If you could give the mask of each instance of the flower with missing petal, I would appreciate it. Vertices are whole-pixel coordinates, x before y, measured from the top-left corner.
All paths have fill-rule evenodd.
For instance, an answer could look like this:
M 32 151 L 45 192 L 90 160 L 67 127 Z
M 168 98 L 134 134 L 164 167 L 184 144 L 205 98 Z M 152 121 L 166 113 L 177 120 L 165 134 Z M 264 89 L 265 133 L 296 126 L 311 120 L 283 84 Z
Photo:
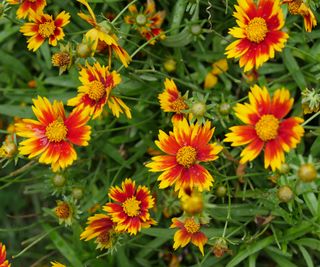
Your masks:
M 81 234 L 80 239 L 83 240 L 88 241 L 95 238 L 95 243 L 97 243 L 97 249 L 107 249 L 112 247 L 114 242 L 113 237 L 115 233 L 114 228 L 114 223 L 111 219 L 110 216 L 103 214 L 96 214 L 93 216 L 89 217 L 87 221 L 87 225 L 85 229 Z
M 300 125 L 304 120 L 297 117 L 284 118 L 291 110 L 294 99 L 290 98 L 290 94 L 288 90 L 283 88 L 276 90 L 272 98 L 270 97 L 269 93 L 265 87 L 261 88 L 256 85 L 251 88 L 249 95 L 249 103 L 241 104 L 238 103 L 234 108 L 235 114 L 245 125 L 230 127 L 231 133 L 226 134 L 225 142 L 231 142 L 233 146 L 238 146 L 247 145 L 245 149 L 240 153 L 241 158 L 240 163 L 243 164 L 256 158 L 264 148 L 264 165 L 266 169 L 271 165 L 271 170 L 280 169 L 282 163 L 285 161 L 284 152 L 289 152 L 289 150 L 296 147 L 304 133 L 304 128 Z
M 6 258 L 6 249 L 5 245 L 3 245 L 0 241 L 0 267 L 10 267 L 11 265 Z
M 236 10 L 233 15 L 237 20 L 238 27 L 234 27 L 229 30 L 229 33 L 234 37 L 239 39 L 230 44 L 226 49 L 227 58 L 240 58 L 240 67 L 244 67 L 244 71 L 247 72 L 255 67 L 257 69 L 270 58 L 274 58 L 275 54 L 275 51 L 281 51 L 289 35 L 281 30 L 284 25 L 284 20 L 282 11 L 280 5 L 279 0 L 260 0 L 258 4 L 256 5 L 253 0 L 238 0 L 238 5 L 234 6 Z
M 29 155 L 28 158 L 33 158 L 40 155 L 39 160 L 40 163 L 51 164 L 52 171 L 56 172 L 57 171 L 65 168 L 73 163 L 73 161 L 77 159 L 77 154 L 73 146 L 73 145 L 82 146 L 87 146 L 90 138 L 91 127 L 86 125 L 89 119 L 89 114 L 85 110 L 75 109 L 67 116 L 65 114 L 64 107 L 62 101 L 54 101 L 52 105 L 47 98 L 38 96 L 38 99 L 33 99 L 34 106 L 32 108 L 37 120 L 29 119 L 24 119 L 20 122 L 15 124 L 16 130 L 16 135 L 27 138 L 27 139 L 19 143 L 19 151 L 21 155 Z
M 143 228 L 148 228 L 152 225 L 157 223 L 151 218 L 149 211 L 154 205 L 154 199 L 151 195 L 149 189 L 145 186 L 140 185 L 136 188 L 135 182 L 128 178 L 122 183 L 121 188 L 117 186 L 109 188 L 109 197 L 116 202 L 114 203 L 107 203 L 103 209 L 110 215 L 112 220 L 115 224 L 115 230 L 119 232 L 127 232 L 131 234 L 136 234 Z
M 99 116 L 103 110 L 104 105 L 107 104 L 111 110 L 114 116 L 119 117 L 120 113 L 124 113 L 128 118 L 131 118 L 131 114 L 130 110 L 126 104 L 119 98 L 112 95 L 113 89 L 120 83 L 121 79 L 120 75 L 115 71 L 110 72 L 108 67 L 102 66 L 97 62 L 91 67 L 87 62 L 86 66 L 81 68 L 80 75 L 80 80 L 82 84 L 78 89 L 78 95 L 68 101 L 68 106 L 75 106 L 89 110 L 91 115 L 95 118 Z
M 139 12 L 135 4 L 129 6 L 130 15 L 125 17 L 125 23 L 132 24 L 135 29 L 140 32 L 140 34 L 148 40 L 148 41 L 153 38 L 158 36 L 161 40 L 165 38 L 165 34 L 161 28 L 165 15 L 165 11 L 156 12 L 154 0 L 147 0 L 146 6 L 145 10 Z M 155 39 L 150 42 L 152 45 L 156 43 Z
M 98 42 L 101 42 L 109 48 L 109 51 L 114 51 L 121 61 L 126 68 L 131 60 L 131 58 L 125 50 L 118 43 L 118 38 L 113 32 L 112 25 L 108 21 L 104 21 L 99 23 L 97 22 L 95 14 L 86 0 L 76 0 L 87 7 L 89 15 L 82 13 L 83 12 L 78 13 L 79 16 L 94 27 L 88 31 L 85 35 L 86 42 L 93 43 L 91 47 L 93 55 L 97 49 Z
M 317 25 L 317 21 L 315 16 L 312 11 L 308 6 L 303 0 L 283 0 L 283 4 L 287 3 L 288 5 L 288 9 L 290 14 L 303 16 L 304 20 L 304 25 L 307 32 L 311 32 L 313 27 L 314 27 Z
M 18 19 L 23 19 L 30 15 L 32 12 L 37 13 L 41 13 L 46 5 L 46 0 L 7 0 L 8 3 L 12 5 L 19 5 L 19 7 L 16 13 Z
M 60 12 L 54 20 L 52 15 L 32 12 L 29 18 L 32 22 L 28 22 L 21 26 L 20 30 L 25 36 L 29 37 L 27 41 L 29 50 L 36 51 L 43 43 L 47 38 L 50 45 L 55 46 L 57 45 L 58 41 L 63 39 L 65 35 L 63 31 L 63 27 L 67 25 L 70 21 L 70 15 L 64 11 Z
M 165 112 L 174 112 L 175 114 L 172 118 L 173 123 L 177 121 L 182 120 L 184 117 L 183 111 L 188 109 L 189 108 L 186 102 L 187 98 L 187 96 L 182 96 L 173 80 L 167 79 L 166 79 L 164 83 L 165 87 L 164 91 L 160 94 L 159 93 L 158 97 L 160 104 L 161 109 Z
M 217 154 L 222 150 L 221 146 L 215 143 L 211 144 L 209 142 L 214 134 L 214 128 L 211 128 L 211 123 L 207 120 L 204 125 L 188 123 L 186 119 L 184 119 L 173 124 L 173 132 L 169 132 L 169 136 L 161 130 L 160 131 L 158 136 L 159 140 L 154 142 L 166 155 L 152 157 L 152 162 L 147 164 L 146 167 L 150 168 L 150 172 L 164 172 L 159 176 L 158 180 L 161 181 L 159 187 L 161 189 L 175 185 L 175 191 L 179 191 L 179 197 L 181 197 L 185 189 L 190 189 L 197 188 L 200 192 L 204 190 L 209 190 L 213 182 L 213 178 L 207 169 L 206 169 L 198 163 L 203 162 L 208 162 L 216 160 L 218 158 Z
M 174 237 L 174 243 L 173 247 L 176 251 L 180 246 L 184 247 L 191 242 L 192 243 L 199 248 L 200 251 L 202 255 L 204 255 L 204 251 L 203 246 L 207 243 L 208 239 L 204 233 L 200 231 L 200 224 L 196 222 L 194 218 L 190 217 L 191 218 L 187 218 L 183 221 L 176 219 L 178 218 L 173 218 L 172 220 L 172 224 L 169 228 L 179 228 L 179 230 L 175 232 Z

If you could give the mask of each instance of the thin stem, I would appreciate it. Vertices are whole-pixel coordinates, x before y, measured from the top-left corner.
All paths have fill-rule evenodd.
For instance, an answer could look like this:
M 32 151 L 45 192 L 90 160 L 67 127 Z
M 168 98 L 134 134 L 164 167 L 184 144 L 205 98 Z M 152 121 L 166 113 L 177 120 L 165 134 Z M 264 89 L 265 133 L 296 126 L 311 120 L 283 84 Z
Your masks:
M 131 2 L 123 9 L 121 11 L 112 21 L 111 23 L 114 25 L 114 24 L 122 15 L 128 8 L 136 2 L 138 1 L 136 0 L 134 0 Z
M 310 122 L 312 120 L 317 117 L 320 113 L 320 111 L 319 111 L 316 113 L 308 119 L 303 123 L 302 122 L 302 126 L 304 126 Z

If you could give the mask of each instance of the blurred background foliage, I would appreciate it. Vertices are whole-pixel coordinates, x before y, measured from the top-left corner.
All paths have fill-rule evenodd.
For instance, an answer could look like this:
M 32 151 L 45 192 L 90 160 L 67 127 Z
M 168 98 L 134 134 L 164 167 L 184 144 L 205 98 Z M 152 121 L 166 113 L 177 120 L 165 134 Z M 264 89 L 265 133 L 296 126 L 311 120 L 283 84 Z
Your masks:
M 229 71 L 219 74 L 216 86 L 210 90 L 203 90 L 204 81 L 212 63 L 224 57 L 224 49 L 231 40 L 227 33 L 229 28 L 235 25 L 235 20 L 232 16 L 234 1 L 163 0 L 156 2 L 157 10 L 165 10 L 167 15 L 162 29 L 167 30 L 167 38 L 153 46 L 145 44 L 138 33 L 120 19 L 115 24 L 123 46 L 131 54 L 139 49 L 128 68 L 122 68 L 119 62 L 113 61 L 113 69 L 120 70 L 122 82 L 115 91 L 132 109 L 133 117 L 130 121 L 123 116 L 117 119 L 105 112 L 99 120 L 89 122 L 93 128 L 90 146 L 78 150 L 78 160 L 62 174 L 66 180 L 61 187 L 54 183 L 54 175 L 48 167 L 25 159 L 9 162 L 0 171 L 0 240 L 6 244 L 13 266 L 48 266 L 49 260 L 58 260 L 69 266 L 218 266 L 282 266 L 320 266 L 320 229 L 319 180 L 309 183 L 302 183 L 297 173 L 303 162 L 309 161 L 318 166 L 320 153 L 319 119 L 312 114 L 304 115 L 305 120 L 311 119 L 305 126 L 306 134 L 298 148 L 287 155 L 288 171 L 273 173 L 264 169 L 262 159 L 258 158 L 241 171 L 237 163 L 229 158 L 238 158 L 241 150 L 228 147 L 215 163 L 206 166 L 216 179 L 207 208 L 211 220 L 204 230 L 210 240 L 203 258 L 195 247 L 190 245 L 175 252 L 172 248 L 173 231 L 169 229 L 170 221 L 169 217 L 181 214 L 180 203 L 170 190 L 158 190 L 157 174 L 149 173 L 144 164 L 150 160 L 150 148 L 156 149 L 153 141 L 157 138 L 158 130 L 170 131 L 172 127 L 169 115 L 161 112 L 157 97 L 164 87 L 163 82 L 166 77 L 173 78 L 182 93 L 189 92 L 189 96 L 199 93 L 208 97 L 207 104 L 214 105 L 210 113 L 216 128 L 215 139 L 220 142 L 230 126 L 235 125 L 236 120 L 231 107 L 245 99 L 252 82 L 232 60 L 228 61 Z M 32 99 L 39 95 L 65 102 L 76 95 L 76 89 L 80 84 L 78 78 L 79 62 L 60 77 L 57 69 L 52 67 L 51 56 L 59 47 L 53 48 L 45 44 L 34 54 L 26 49 L 26 40 L 18 30 L 22 22 L 15 18 L 15 7 L 11 7 L 0 19 L 0 92 L 1 142 L 5 138 L 7 126 L 13 122 L 15 117 L 32 117 Z M 118 184 L 126 177 L 131 177 L 139 183 L 149 186 L 157 200 L 153 212 L 158 225 L 139 234 L 122 239 L 116 253 L 112 255 L 96 250 L 94 243 L 80 241 L 79 236 L 89 215 L 108 201 L 107 191 L 110 186 Z M 285 49 L 259 69 L 256 83 L 267 86 L 270 92 L 282 87 L 288 88 L 295 99 L 292 115 L 303 116 L 301 104 L 301 91 L 307 88 L 318 88 L 320 77 L 320 31 L 318 27 L 308 34 L 303 29 L 302 18 L 298 16 L 287 16 L 285 28 L 290 37 Z M 46 12 L 54 15 L 64 9 L 71 14 L 71 22 L 65 29 L 66 36 L 63 42 L 70 41 L 74 46 L 82 40 L 82 35 L 89 26 L 76 15 L 82 7 L 75 1 L 48 1 Z M 76 199 L 81 213 L 79 219 L 69 227 L 60 226 L 53 212 L 56 202 L 64 196 Z M 120 0 L 91 0 L 91 4 L 97 15 L 110 13 L 117 15 L 129 2 Z M 278 198 L 279 187 L 289 185 L 295 194 L 292 201 L 284 203 Z M 221 236 L 226 241 L 227 249 L 222 257 L 216 257 L 213 252 L 214 245 L 221 244 Z M 169 60 L 175 64 L 172 70 L 165 67 Z M 108 58 L 100 57 L 98 61 L 106 63 Z M 316 8 L 318 3 L 309 1 Z M 137 5 L 142 5 L 145 1 L 138 1 Z M 320 15 L 315 12 L 318 22 Z

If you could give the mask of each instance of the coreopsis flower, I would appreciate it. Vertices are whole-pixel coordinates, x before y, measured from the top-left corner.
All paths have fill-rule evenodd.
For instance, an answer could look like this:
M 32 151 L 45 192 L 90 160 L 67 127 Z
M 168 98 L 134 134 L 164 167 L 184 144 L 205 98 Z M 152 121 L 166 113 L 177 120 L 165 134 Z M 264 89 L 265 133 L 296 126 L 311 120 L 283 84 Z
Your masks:
M 156 12 L 154 0 L 147 0 L 146 6 L 145 10 L 138 12 L 137 8 L 135 4 L 129 6 L 130 15 L 125 17 L 125 23 L 132 24 L 135 29 L 140 32 L 141 35 L 148 41 L 158 35 L 161 40 L 165 38 L 165 34 L 161 28 L 165 15 L 165 11 Z M 149 42 L 153 45 L 157 42 L 155 39 Z
M 100 23 L 97 22 L 96 17 L 94 13 L 89 5 L 86 0 L 76 0 L 87 7 L 89 14 L 89 16 L 81 12 L 77 14 L 88 23 L 94 27 L 88 31 L 85 35 L 86 40 L 92 44 L 91 47 L 93 54 L 94 54 L 97 48 L 99 41 L 103 43 L 109 47 L 109 51 L 114 51 L 121 61 L 126 68 L 131 60 L 131 58 L 127 53 L 118 43 L 118 37 L 113 33 L 113 29 L 111 23 L 104 21 Z
M 114 242 L 113 237 L 115 233 L 114 228 L 114 223 L 108 215 L 102 214 L 96 214 L 93 216 L 89 217 L 87 221 L 87 225 L 85 229 L 81 234 L 80 239 L 83 240 L 88 241 L 95 238 L 95 243 L 97 243 L 97 249 L 107 249 L 112 247 Z
M 10 267 L 11 265 L 7 259 L 6 258 L 6 249 L 5 245 L 0 242 L 0 267 Z
M 208 239 L 204 233 L 200 231 L 200 224 L 196 222 L 194 218 L 190 217 L 191 218 L 187 218 L 183 221 L 178 220 L 180 219 L 174 218 L 172 219 L 172 223 L 170 227 L 171 228 L 179 228 L 179 230 L 175 232 L 174 237 L 174 243 L 173 247 L 176 251 L 180 246 L 184 247 L 191 242 L 192 243 L 199 248 L 200 251 L 202 255 L 204 255 L 204 251 L 203 246 L 207 243 Z
M 60 263 L 55 261 L 56 262 L 50 262 L 51 266 L 52 267 L 65 267 L 67 266 Z
M 49 44 L 53 46 L 57 45 L 58 41 L 63 39 L 65 35 L 63 31 L 63 27 L 67 25 L 70 21 L 70 15 L 64 11 L 61 11 L 54 20 L 52 15 L 41 13 L 36 13 L 32 12 L 28 18 L 32 21 L 26 23 L 22 26 L 21 26 L 20 30 L 24 35 L 28 37 L 27 41 L 29 50 L 36 51 L 42 45 L 44 41 L 48 39 Z
M 187 93 L 183 96 L 182 96 L 173 80 L 167 79 L 166 79 L 164 83 L 165 88 L 163 92 L 162 93 L 158 95 L 158 97 L 160 104 L 161 109 L 165 112 L 174 112 L 175 114 L 172 118 L 173 123 L 177 121 L 182 120 L 184 116 L 183 111 L 188 109 L 189 108 L 186 102 L 187 98 Z
M 229 30 L 229 33 L 234 37 L 239 39 L 230 44 L 226 49 L 227 58 L 240 58 L 239 64 L 242 68 L 244 65 L 244 71 L 247 72 L 255 67 L 257 69 L 270 58 L 274 57 L 276 51 L 281 51 L 289 35 L 281 30 L 284 25 L 284 20 L 282 11 L 280 5 L 279 0 L 260 0 L 257 6 L 253 0 L 238 0 L 238 5 L 234 6 L 236 10 L 233 15 L 237 19 L 236 22 L 239 27 L 234 27 Z
M 75 210 L 72 204 L 66 201 L 57 200 L 57 205 L 54 210 L 55 214 L 57 217 L 59 221 L 59 225 L 60 224 L 64 223 L 66 226 L 70 226 L 72 224 L 72 220 L 75 214 Z
M 202 166 L 198 163 L 213 161 L 218 158 L 217 154 L 222 150 L 222 147 L 216 143 L 210 144 L 209 142 L 211 139 L 214 132 L 214 128 L 211 128 L 211 123 L 207 120 L 204 125 L 188 123 L 186 119 L 182 119 L 184 120 L 176 122 L 173 126 L 173 131 L 168 134 L 160 130 L 158 137 L 160 139 L 154 142 L 166 155 L 152 157 L 152 162 L 146 165 L 150 170 L 152 172 L 164 172 L 157 178 L 160 182 L 159 188 L 161 189 L 175 185 L 175 191 L 179 191 L 179 197 L 181 197 L 185 189 L 191 189 L 196 188 L 200 191 L 207 190 L 212 186 L 213 178 L 209 172 Z
M 76 106 L 82 109 L 87 109 L 94 118 L 98 117 L 102 113 L 104 105 L 107 104 L 111 110 L 114 116 L 119 117 L 120 113 L 124 113 L 128 118 L 131 118 L 131 114 L 130 110 L 126 104 L 119 98 L 112 95 L 112 90 L 121 82 L 121 78 L 119 74 L 115 71 L 110 72 L 108 67 L 102 66 L 97 62 L 91 67 L 87 62 L 86 66 L 81 68 L 80 75 L 80 80 L 82 85 L 78 87 L 78 95 L 75 97 L 69 100 L 67 104 L 70 106 Z
M 23 19 L 32 14 L 30 13 L 41 13 L 46 5 L 46 0 L 7 0 L 8 3 L 12 5 L 19 5 L 19 7 L 16 13 L 18 19 Z
M 72 63 L 72 51 L 70 43 L 66 44 L 68 45 L 60 45 L 60 51 L 53 54 L 51 58 L 52 65 L 56 67 L 59 67 L 59 75 L 60 75 L 64 72 L 71 67 Z
M 288 9 L 290 14 L 303 16 L 304 20 L 304 25 L 307 32 L 311 32 L 313 27 L 314 27 L 317 25 L 317 21 L 315 16 L 312 11 L 308 6 L 303 0 L 283 0 L 283 4 L 287 3 L 288 5 Z
M 114 203 L 107 203 L 103 209 L 110 215 L 112 220 L 115 224 L 115 230 L 121 232 L 127 232 L 131 234 L 136 234 L 143 228 L 148 228 L 152 225 L 156 223 L 150 216 L 149 209 L 153 208 L 154 204 L 154 199 L 151 194 L 149 190 L 146 186 L 140 186 L 136 187 L 135 181 L 129 178 L 122 182 L 121 188 L 117 186 L 111 187 L 109 190 L 109 197 L 116 202 Z
M 20 143 L 19 152 L 23 155 L 29 155 L 28 158 L 33 158 L 40 155 L 39 160 L 40 163 L 51 164 L 52 171 L 56 172 L 57 171 L 65 168 L 73 163 L 73 161 L 77 159 L 77 154 L 73 146 L 73 145 L 82 146 L 87 146 L 90 138 L 91 127 L 86 125 L 89 119 L 89 114 L 85 110 L 75 109 L 66 117 L 62 101 L 54 101 L 52 105 L 47 98 L 38 96 L 38 98 L 33 100 L 34 105 L 32 108 L 37 120 L 29 119 L 24 119 L 20 122 L 15 124 L 17 136 L 28 138 Z
M 0 158 L 11 158 L 16 154 L 17 150 L 17 146 L 15 140 L 15 136 L 12 134 L 10 134 L 6 136 L 5 140 L 0 148 Z
M 302 102 L 302 107 L 304 114 L 310 114 L 308 113 L 318 112 L 320 109 L 320 90 L 312 88 L 312 89 L 305 88 L 302 92 L 302 97 L 301 104 Z
M 228 69 L 228 64 L 226 59 L 224 58 L 217 61 L 212 64 L 212 69 L 208 73 L 205 78 L 204 87 L 205 89 L 209 89 L 213 88 L 216 84 L 218 80 L 217 77 L 217 75 L 221 74 L 227 71 Z
M 241 153 L 240 165 L 253 160 L 261 153 L 264 148 L 264 167 L 268 169 L 269 165 L 273 171 L 280 168 L 285 159 L 283 151 L 287 152 L 291 149 L 296 147 L 304 133 L 304 128 L 300 125 L 304 120 L 297 117 L 283 118 L 288 114 L 292 107 L 294 99 L 290 98 L 290 94 L 288 90 L 283 88 L 276 90 L 272 98 L 270 97 L 269 93 L 265 87 L 261 88 L 256 85 L 251 88 L 249 95 L 249 103 L 241 104 L 237 104 L 234 109 L 236 113 L 235 114 L 245 125 L 230 127 L 231 133 L 226 134 L 225 142 L 232 142 L 231 146 L 237 146 L 248 145 Z

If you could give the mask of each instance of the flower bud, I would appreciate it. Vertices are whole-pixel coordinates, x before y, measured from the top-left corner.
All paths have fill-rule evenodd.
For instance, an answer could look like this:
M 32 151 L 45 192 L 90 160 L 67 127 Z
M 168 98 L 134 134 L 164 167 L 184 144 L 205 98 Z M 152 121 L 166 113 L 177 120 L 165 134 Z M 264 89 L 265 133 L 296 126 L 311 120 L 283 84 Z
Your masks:
M 219 185 L 216 189 L 216 194 L 217 196 L 222 198 L 223 197 L 225 196 L 227 192 L 227 188 L 225 186 L 221 185 Z
M 200 117 L 204 116 L 204 115 L 206 112 L 206 104 L 202 102 L 196 102 L 192 104 L 191 111 L 192 115 L 194 115 L 196 117 Z
M 52 182 L 55 187 L 62 187 L 64 186 L 66 182 L 66 178 L 62 175 L 60 174 L 56 174 L 56 175 L 52 177 Z
M 306 182 L 310 182 L 314 181 L 317 177 L 317 171 L 315 167 L 312 163 L 306 163 L 301 165 L 298 171 L 298 176 L 301 181 Z
M 72 194 L 73 198 L 78 200 L 82 198 L 83 197 L 83 193 L 84 193 L 82 188 L 78 187 L 74 187 L 72 190 Z
M 277 195 L 280 201 L 286 203 L 287 203 L 292 200 L 294 196 L 293 192 L 289 186 L 285 185 L 283 186 L 281 186 L 278 190 Z

